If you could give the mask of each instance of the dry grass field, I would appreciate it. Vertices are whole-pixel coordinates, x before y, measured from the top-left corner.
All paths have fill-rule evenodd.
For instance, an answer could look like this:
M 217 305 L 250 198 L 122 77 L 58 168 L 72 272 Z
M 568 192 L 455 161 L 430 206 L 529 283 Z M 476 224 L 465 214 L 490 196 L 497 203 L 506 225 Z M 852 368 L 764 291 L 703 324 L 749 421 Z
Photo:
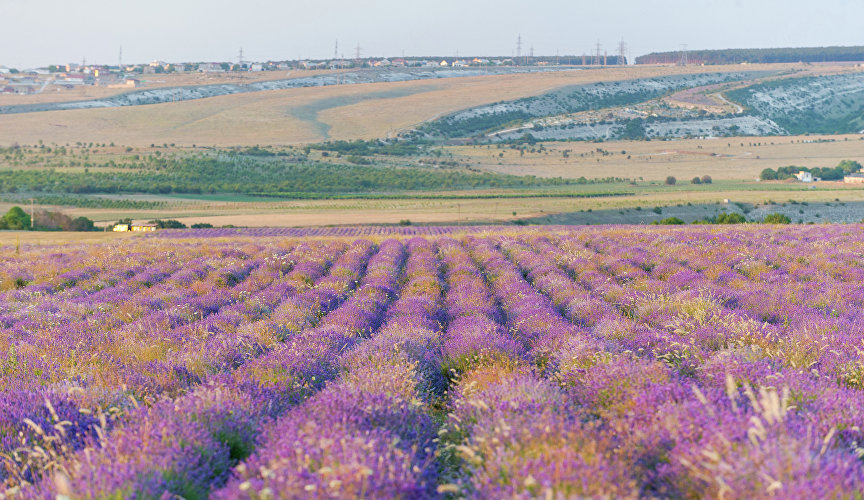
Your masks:
M 0 231 L 0 254 L 7 255 L 15 250 L 17 244 L 23 247 L 27 245 L 53 245 L 98 243 L 138 236 L 132 233 L 94 232 L 47 232 L 7 231 Z
M 142 82 L 142 86 L 133 90 L 145 90 L 158 88 L 222 84 L 246 84 L 261 81 L 267 81 L 334 73 L 340 71 L 320 70 L 305 70 L 303 71 L 273 71 L 249 73 L 193 73 L 171 74 L 148 74 L 135 76 Z M 122 88 L 113 88 L 98 86 L 83 86 L 70 89 L 56 87 L 51 85 L 43 93 L 30 95 L 0 95 L 0 106 L 77 101 L 103 98 L 128 92 L 134 89 Z
M 46 112 L 4 116 L 0 122 L 0 144 L 31 144 L 41 139 L 47 142 L 112 142 L 138 146 L 161 143 L 220 145 L 295 144 L 326 139 L 349 139 L 382 137 L 448 113 L 473 106 L 533 95 L 567 85 L 650 77 L 672 74 L 770 69 L 775 70 L 802 69 L 795 65 L 687 67 L 650 66 L 594 69 L 548 73 L 505 75 L 293 89 L 224 96 L 185 102 L 118 108 Z
M 623 141 L 599 143 L 583 142 L 556 142 L 544 143 L 544 151 L 526 151 L 524 155 L 514 149 L 498 149 L 494 146 L 464 146 L 447 148 L 455 158 L 476 168 L 493 172 L 551 177 L 580 178 L 614 177 L 660 181 L 671 175 L 686 183 L 694 176 L 710 175 L 714 180 L 754 180 L 763 169 L 794 165 L 808 167 L 833 167 L 843 160 L 854 160 L 864 163 L 864 141 L 861 135 L 842 136 L 770 137 L 741 137 L 663 141 Z

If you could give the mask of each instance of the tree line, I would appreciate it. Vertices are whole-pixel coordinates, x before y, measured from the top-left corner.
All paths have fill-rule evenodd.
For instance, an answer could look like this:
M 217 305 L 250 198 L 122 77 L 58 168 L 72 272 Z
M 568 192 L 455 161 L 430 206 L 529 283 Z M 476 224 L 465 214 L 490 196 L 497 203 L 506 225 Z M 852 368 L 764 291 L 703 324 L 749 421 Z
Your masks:
M 763 49 L 688 50 L 686 55 L 689 64 L 698 64 L 715 65 L 749 63 L 783 63 L 864 61 L 864 46 L 832 46 L 828 47 L 771 48 Z M 678 51 L 656 52 L 640 56 L 635 59 L 636 64 L 674 64 L 681 60 L 682 53 Z
M 33 217 L 20 207 L 14 206 L 0 218 L 0 230 L 27 230 L 50 231 L 94 231 L 99 230 L 89 218 L 83 217 L 74 218 L 61 212 L 54 212 L 40 209 L 34 212 Z
M 825 180 L 841 180 L 846 176 L 853 173 L 861 172 L 862 166 L 859 162 L 850 160 L 843 160 L 835 167 L 812 167 L 790 166 L 780 167 L 775 170 L 770 168 L 764 168 L 760 174 L 760 180 L 784 180 L 794 178 L 796 173 L 805 172 L 810 172 L 813 176 Z
M 475 173 L 456 170 L 437 170 L 417 168 L 378 167 L 321 163 L 294 163 L 281 159 L 271 160 L 228 155 L 218 158 L 165 158 L 163 168 L 114 172 L 86 171 L 59 171 L 54 169 L 0 170 L 0 192 L 9 193 L 23 192 L 88 194 L 99 193 L 143 193 L 158 194 L 181 193 L 187 194 L 281 192 L 304 193 L 359 193 L 449 189 L 454 190 L 482 188 L 525 188 L 576 184 L 577 180 L 558 178 L 545 178 L 488 173 Z

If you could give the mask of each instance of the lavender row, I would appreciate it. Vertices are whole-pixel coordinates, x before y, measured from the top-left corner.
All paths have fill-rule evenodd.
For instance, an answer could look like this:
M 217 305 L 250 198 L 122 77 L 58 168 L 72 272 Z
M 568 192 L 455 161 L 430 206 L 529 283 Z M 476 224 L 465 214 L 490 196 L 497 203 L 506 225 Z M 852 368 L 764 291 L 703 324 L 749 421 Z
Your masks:
M 251 453 L 266 422 L 308 397 L 334 375 L 333 356 L 356 339 L 358 334 L 375 328 L 375 317 L 390 299 L 403 255 L 402 245 L 394 241 L 383 243 L 378 254 L 369 260 L 364 280 L 346 303 L 324 318 L 316 328 L 298 333 L 286 341 L 282 348 L 244 364 L 232 373 L 217 377 L 177 400 L 157 404 L 116 432 L 97 451 L 77 453 L 73 470 L 61 470 L 24 493 L 34 497 L 52 497 L 58 494 L 96 497 L 159 496 L 166 492 L 187 497 L 206 495 L 210 488 L 225 481 L 232 466 Z M 358 317 L 368 318 L 364 324 Z
M 562 380 L 574 390 L 582 406 L 594 409 L 592 413 L 606 421 L 614 437 L 626 440 L 621 449 L 631 449 L 650 450 L 657 456 L 666 457 L 666 463 L 653 463 L 637 477 L 644 491 L 674 496 L 704 495 L 712 493 L 757 491 L 762 487 L 788 491 L 816 491 L 830 487 L 839 493 L 854 491 L 861 486 L 862 472 L 853 454 L 842 448 L 861 438 L 857 430 L 836 439 L 837 430 L 855 426 L 854 408 L 861 407 L 862 396 L 838 387 L 832 381 L 733 355 L 706 361 L 693 381 L 693 393 L 681 390 L 688 382 L 656 362 L 634 360 L 630 363 L 602 363 L 577 372 L 561 374 Z M 833 395 L 816 405 L 805 405 L 790 412 L 791 403 L 777 390 L 777 385 L 800 393 Z M 645 430 L 658 405 L 664 414 L 675 416 L 675 425 Z M 692 422 L 702 429 L 714 429 L 714 436 L 681 435 L 681 422 Z M 699 454 L 707 448 L 737 455 L 731 461 L 722 454 L 711 456 L 724 457 L 720 463 Z M 774 452 L 776 462 L 753 465 L 750 461 Z M 611 384 L 622 388 L 615 397 L 608 391 Z M 723 465 L 724 475 L 711 469 Z M 640 416 L 636 409 L 652 408 Z M 846 404 L 837 405 L 841 393 Z M 758 395 L 751 384 L 760 387 Z M 632 469 L 640 470 L 636 461 Z
M 414 239 L 407 242 L 409 253 L 405 267 L 406 280 L 398 299 L 387 309 L 384 326 L 369 339 L 338 357 L 340 376 L 318 394 L 274 422 L 257 452 L 236 468 L 234 477 L 225 488 L 215 493 L 214 498 L 258 498 L 274 492 L 283 497 L 359 497 L 382 498 L 427 496 L 434 485 L 435 468 L 431 457 L 436 428 L 430 415 L 430 405 L 438 380 L 438 335 L 441 289 L 438 267 L 433 245 L 426 240 Z
M 227 333 L 220 337 L 215 330 L 207 331 L 211 335 L 204 344 L 187 341 L 186 348 L 177 352 L 179 362 L 193 351 L 199 363 L 206 363 L 208 368 L 204 374 L 231 368 L 242 362 L 243 352 L 260 354 L 266 346 L 255 348 L 256 340 L 266 340 L 266 336 L 251 337 L 261 330 L 273 329 L 272 325 L 278 324 L 284 330 L 301 326 L 299 319 L 306 317 L 297 309 L 311 309 L 311 302 L 327 295 L 324 291 L 333 288 L 344 289 L 348 284 L 341 280 L 326 279 L 319 283 L 320 287 L 303 299 L 298 293 L 317 280 L 329 266 L 328 259 L 340 252 L 342 248 L 324 249 L 313 246 L 304 249 L 308 260 L 289 264 L 290 271 L 260 294 L 232 307 L 235 313 L 244 312 L 246 336 L 232 335 L 229 339 Z M 2 423 L 7 430 L 3 449 L 18 449 L 12 460 L 7 461 L 7 469 L 12 469 L 13 475 L 32 476 L 26 469 L 32 467 L 33 449 L 40 444 L 51 443 L 51 449 L 61 446 L 67 451 L 79 448 L 85 444 L 84 437 L 91 434 L 100 424 L 95 418 L 80 414 L 78 408 L 92 407 L 94 399 L 101 397 L 96 387 L 84 386 L 83 390 L 72 386 L 66 394 L 63 390 L 18 391 L 6 392 L 3 399 L 4 407 Z M 187 361 L 182 363 L 180 372 L 169 362 L 164 363 L 175 391 L 197 382 L 200 377 L 176 376 L 188 372 L 185 367 L 194 365 Z M 343 265 L 361 267 L 368 256 L 368 246 L 358 245 Z M 141 379 L 141 385 L 157 380 L 158 372 Z M 57 429 L 55 424 L 62 421 L 69 422 L 64 429 Z M 106 426 L 114 422 L 101 422 L 103 433 Z M 169 395 L 171 391 L 162 391 L 160 398 Z M 30 418 L 30 424 L 24 425 L 24 418 Z M 128 376 L 135 377 L 137 372 L 131 371 Z M 56 407 L 59 414 L 52 413 Z M 291 254 L 296 258 L 302 254 Z M 280 276 L 285 269 L 279 269 Z M 184 386 L 177 386 L 179 380 Z

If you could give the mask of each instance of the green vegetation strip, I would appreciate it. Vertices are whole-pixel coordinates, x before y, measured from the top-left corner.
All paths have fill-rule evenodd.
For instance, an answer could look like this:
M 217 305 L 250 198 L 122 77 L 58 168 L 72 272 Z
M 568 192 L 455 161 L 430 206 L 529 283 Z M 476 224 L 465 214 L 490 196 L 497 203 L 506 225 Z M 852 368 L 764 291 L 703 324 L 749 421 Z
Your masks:
M 337 194 L 315 193 L 275 193 L 253 193 L 257 196 L 287 199 L 293 199 L 314 200 L 321 199 L 325 200 L 360 199 L 385 200 L 415 199 L 446 200 L 477 199 L 518 199 L 541 198 L 590 198 L 636 196 L 636 192 L 608 192 L 586 193 L 512 193 L 490 194 L 486 193 L 468 194 L 416 194 L 412 193 L 398 194 Z

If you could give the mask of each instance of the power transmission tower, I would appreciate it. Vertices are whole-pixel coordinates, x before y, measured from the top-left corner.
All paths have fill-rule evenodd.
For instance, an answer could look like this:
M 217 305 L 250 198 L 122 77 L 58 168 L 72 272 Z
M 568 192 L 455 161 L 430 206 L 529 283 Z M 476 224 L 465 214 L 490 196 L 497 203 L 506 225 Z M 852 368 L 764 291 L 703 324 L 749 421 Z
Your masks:
M 516 54 L 516 58 L 517 62 L 521 59 L 522 45 L 522 40 L 521 33 L 520 33 L 517 38 Z
M 533 63 L 534 57 L 534 49 L 533 44 L 530 48 L 529 55 L 530 53 L 530 62 Z M 526 61 L 526 65 L 527 65 L 529 61 Z
M 242 66 L 244 62 L 244 52 L 242 47 L 240 47 L 238 57 L 238 65 L 242 70 Z
M 689 63 L 689 58 L 687 50 L 687 44 L 681 44 L 681 50 L 679 59 L 678 64 L 680 66 L 687 66 Z
M 361 47 L 359 43 L 359 41 L 357 45 L 355 48 L 355 60 L 358 65 L 360 64 L 361 52 Z
M 594 64 L 597 65 L 601 65 L 601 50 L 602 46 L 598 40 L 596 44 L 596 48 Z
M 338 46 L 339 48 L 338 38 L 335 42 L 334 53 L 333 59 L 336 60 L 338 59 Z
M 617 63 L 622 66 L 627 64 L 626 60 L 627 56 L 627 45 L 623 38 L 619 41 L 618 52 L 618 59 Z
M 122 45 L 120 45 L 118 59 L 118 69 L 119 67 L 122 72 L 122 68 L 123 50 Z

